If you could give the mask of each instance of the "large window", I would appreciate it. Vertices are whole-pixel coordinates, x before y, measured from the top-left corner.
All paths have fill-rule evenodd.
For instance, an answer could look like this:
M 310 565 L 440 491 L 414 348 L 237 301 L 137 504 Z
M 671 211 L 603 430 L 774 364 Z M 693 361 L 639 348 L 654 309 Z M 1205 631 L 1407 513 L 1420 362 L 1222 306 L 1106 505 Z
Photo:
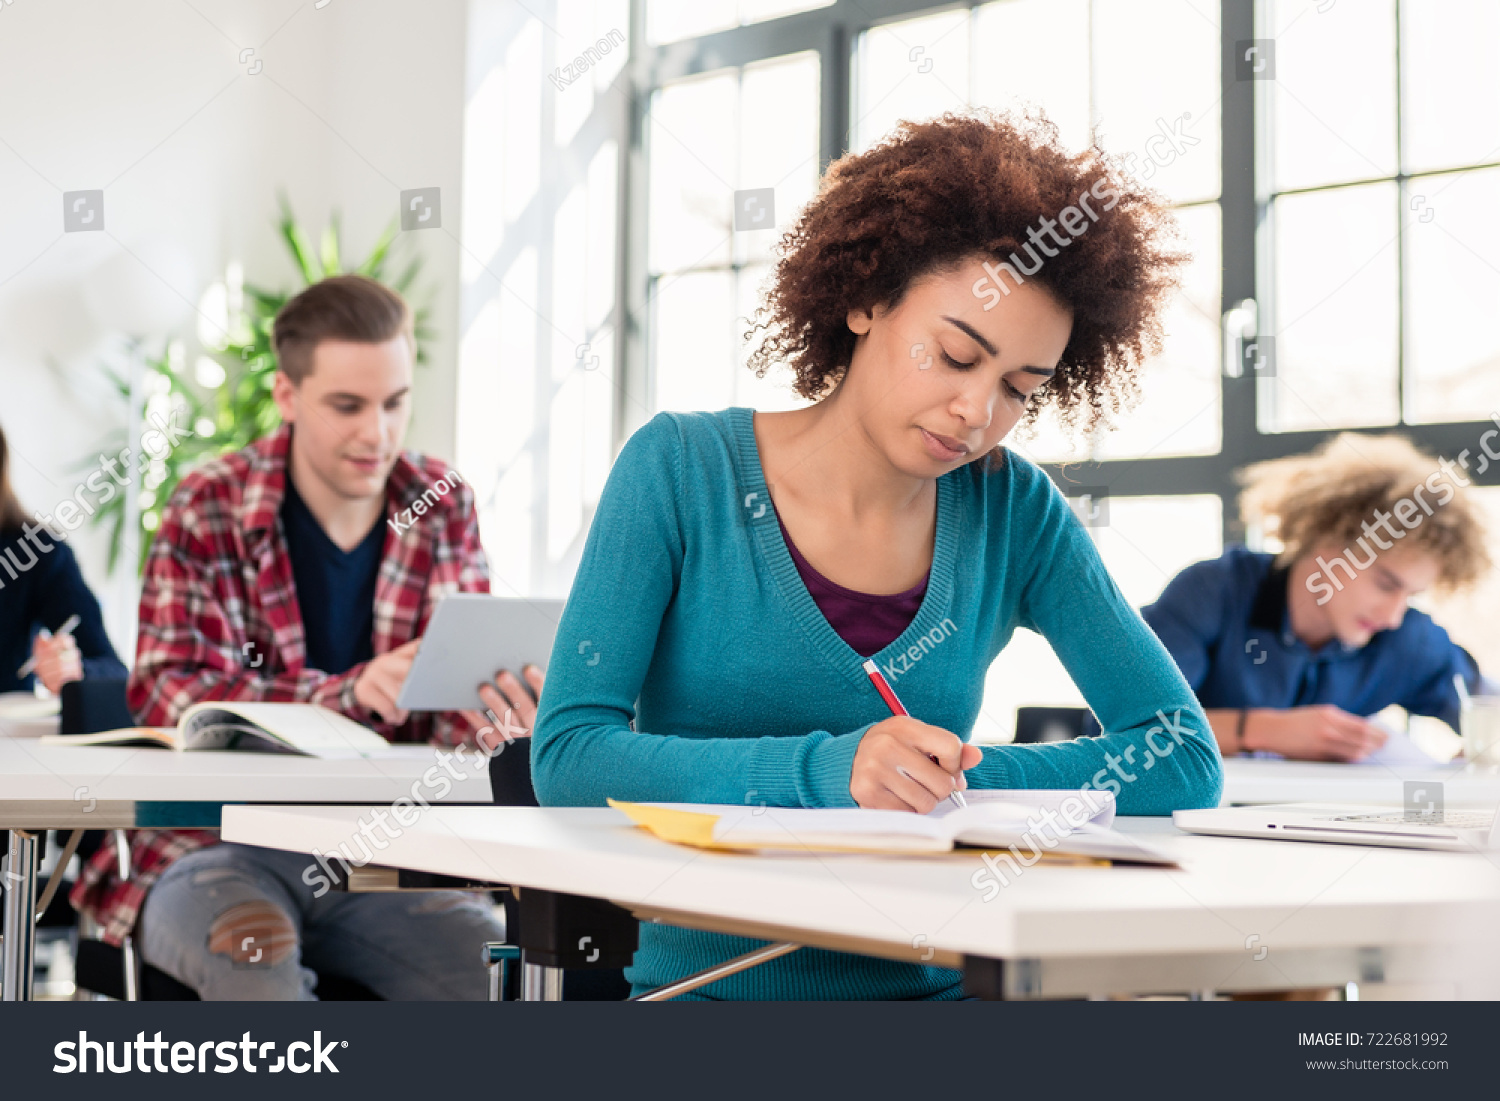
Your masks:
M 1237 521 L 1235 472 L 1252 461 L 1305 452 L 1339 428 L 1404 432 L 1425 449 L 1451 457 L 1475 448 L 1500 400 L 1500 223 L 1488 216 L 1500 203 L 1500 72 L 1490 55 L 1500 36 L 1500 6 L 1489 0 L 1011 0 L 945 5 L 895 0 L 550 0 L 528 14 L 502 0 L 472 0 L 475 47 L 491 60 L 471 69 L 464 209 L 465 288 L 460 460 L 475 471 L 491 558 L 516 589 L 564 590 L 611 454 L 657 409 L 783 408 L 795 403 L 787 377 L 758 379 L 745 368 L 746 334 L 773 261 L 772 248 L 836 157 L 879 141 L 901 121 L 972 108 L 1044 112 L 1075 152 L 1095 139 L 1171 205 L 1191 262 L 1165 318 L 1165 348 L 1142 368 L 1142 401 L 1111 430 L 1075 439 L 1049 418 L 1011 442 L 1071 493 L 1108 488 L 1109 524 L 1089 529 L 1128 600 L 1143 606 L 1179 568 L 1248 535 Z M 1008 738 L 1017 704 L 1076 702 L 1077 693 L 1043 641 L 1023 632 L 990 672 L 981 737 Z M 1500 667 L 1500 639 L 1468 600 L 1435 605 L 1445 624 L 1491 668 Z M 582 57 L 577 75 L 551 80 L 555 67 Z M 1500 487 L 1500 463 L 1477 480 Z M 1493 512 L 1500 488 L 1481 491 Z
M 1274 337 L 1274 370 L 1262 387 L 1261 426 L 1267 432 L 1476 420 L 1500 407 L 1500 334 L 1488 320 L 1500 305 L 1500 225 L 1492 215 L 1500 198 L 1500 74 L 1492 56 L 1500 35 L 1500 7 L 1491 0 L 1372 0 L 1336 5 L 1310 0 L 1271 0 L 1262 9 L 1261 37 L 1270 39 L 1275 78 L 1263 81 L 1261 176 L 1272 261 L 1262 275 L 1262 300 Z
M 760 379 L 745 367 L 745 333 L 770 267 L 771 248 L 791 215 L 811 197 L 818 179 L 819 55 L 806 51 L 673 81 L 652 93 L 647 142 L 649 160 L 648 267 L 650 390 L 654 410 L 719 409 L 733 404 L 776 409 L 795 400 L 783 379 Z

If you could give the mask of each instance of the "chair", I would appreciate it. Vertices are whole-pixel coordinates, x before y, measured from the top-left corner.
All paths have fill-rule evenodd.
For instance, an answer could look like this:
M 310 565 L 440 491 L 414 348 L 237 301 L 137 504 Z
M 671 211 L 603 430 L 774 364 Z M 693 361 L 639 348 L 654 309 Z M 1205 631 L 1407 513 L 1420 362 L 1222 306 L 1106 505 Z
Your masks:
M 119 948 L 105 942 L 95 934 L 86 935 L 83 925 L 92 923 L 81 920 L 74 965 L 76 988 L 119 1000 L 182 1001 L 200 1000 L 197 993 L 171 976 L 138 958 L 133 936 L 127 936 Z M 135 722 L 126 701 L 126 680 L 110 678 L 87 678 L 64 685 L 60 693 L 60 734 L 81 734 L 132 726 Z M 85 831 L 76 849 L 85 864 L 105 843 L 112 844 L 122 878 L 130 874 L 129 841 L 123 828 L 110 831 Z M 378 995 L 353 979 L 319 973 L 315 991 L 322 1000 L 381 1000 Z M 66 897 L 72 884 L 64 882 L 57 895 Z
M 1100 734 L 1101 730 L 1093 714 L 1088 708 L 1026 706 L 1017 708 L 1014 744 L 1032 744 L 1071 740 Z
M 630 984 L 624 977 L 623 968 L 635 951 L 636 919 L 610 904 L 558 893 L 526 889 L 519 894 L 511 890 L 504 895 L 507 930 L 516 930 L 521 935 L 507 938 L 524 947 L 527 956 L 564 965 L 562 984 L 563 1001 L 621 1001 L 630 996 Z M 531 776 L 531 738 L 513 740 L 488 761 L 494 803 L 506 806 L 539 806 Z M 608 931 L 613 935 L 593 966 L 565 966 L 569 961 L 568 945 L 552 942 L 572 939 L 561 930 L 575 926 Z M 502 945 L 486 945 L 486 960 L 497 970 L 492 985 L 492 997 L 502 993 L 508 1000 L 519 996 L 522 968 L 504 966 L 517 958 Z M 501 974 L 510 980 L 500 986 Z

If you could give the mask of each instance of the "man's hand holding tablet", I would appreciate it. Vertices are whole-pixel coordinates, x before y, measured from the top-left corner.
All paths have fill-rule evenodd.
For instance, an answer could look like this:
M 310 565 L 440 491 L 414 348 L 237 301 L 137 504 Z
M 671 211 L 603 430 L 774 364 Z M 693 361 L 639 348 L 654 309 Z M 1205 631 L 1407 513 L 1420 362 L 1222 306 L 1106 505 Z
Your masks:
M 478 733 L 481 746 L 488 750 L 531 733 L 544 680 L 543 665 L 550 655 L 563 602 L 555 600 L 503 598 L 483 594 L 455 593 L 444 598 L 434 612 L 419 646 L 413 642 L 376 660 L 388 662 L 386 669 L 367 673 L 356 687 L 357 698 L 367 676 L 369 697 L 394 710 L 402 719 L 411 710 L 459 711 Z

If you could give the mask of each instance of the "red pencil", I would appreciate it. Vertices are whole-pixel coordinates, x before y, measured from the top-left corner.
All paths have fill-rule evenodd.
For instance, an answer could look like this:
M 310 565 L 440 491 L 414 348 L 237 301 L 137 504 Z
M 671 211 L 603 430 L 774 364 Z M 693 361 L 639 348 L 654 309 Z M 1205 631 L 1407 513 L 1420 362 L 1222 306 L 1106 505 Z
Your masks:
M 863 662 L 863 669 L 891 711 L 894 716 L 910 717 L 910 713 L 901 702 L 874 660 L 870 659 Z M 956 785 L 950 793 L 950 799 L 959 807 L 966 807 L 966 800 Z M 934 763 L 939 763 L 935 756 L 928 755 Z

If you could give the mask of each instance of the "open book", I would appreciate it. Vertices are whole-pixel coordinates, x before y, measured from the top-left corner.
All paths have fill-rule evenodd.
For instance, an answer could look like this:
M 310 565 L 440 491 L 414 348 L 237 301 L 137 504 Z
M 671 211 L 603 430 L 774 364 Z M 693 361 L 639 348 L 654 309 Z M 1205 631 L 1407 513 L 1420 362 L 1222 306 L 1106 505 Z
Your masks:
M 815 809 L 705 804 L 609 802 L 640 826 L 662 839 L 705 849 L 769 852 L 854 852 L 890 854 L 946 853 L 960 847 L 1003 849 L 1017 845 L 1026 856 L 1035 853 L 1160 865 L 1175 865 L 1176 859 L 1136 838 L 1110 829 L 1115 810 L 1112 792 L 1091 792 L 1086 796 L 1072 790 L 980 791 L 966 790 L 967 807 L 959 808 L 946 799 L 927 815 L 895 811 L 856 809 Z
M 337 712 L 313 704 L 222 701 L 203 701 L 186 709 L 176 727 L 134 727 L 81 735 L 44 735 L 39 744 L 86 746 L 154 745 L 179 751 L 235 749 L 265 752 L 283 752 L 323 758 L 343 758 L 381 755 L 389 751 L 389 743 L 381 736 Z

